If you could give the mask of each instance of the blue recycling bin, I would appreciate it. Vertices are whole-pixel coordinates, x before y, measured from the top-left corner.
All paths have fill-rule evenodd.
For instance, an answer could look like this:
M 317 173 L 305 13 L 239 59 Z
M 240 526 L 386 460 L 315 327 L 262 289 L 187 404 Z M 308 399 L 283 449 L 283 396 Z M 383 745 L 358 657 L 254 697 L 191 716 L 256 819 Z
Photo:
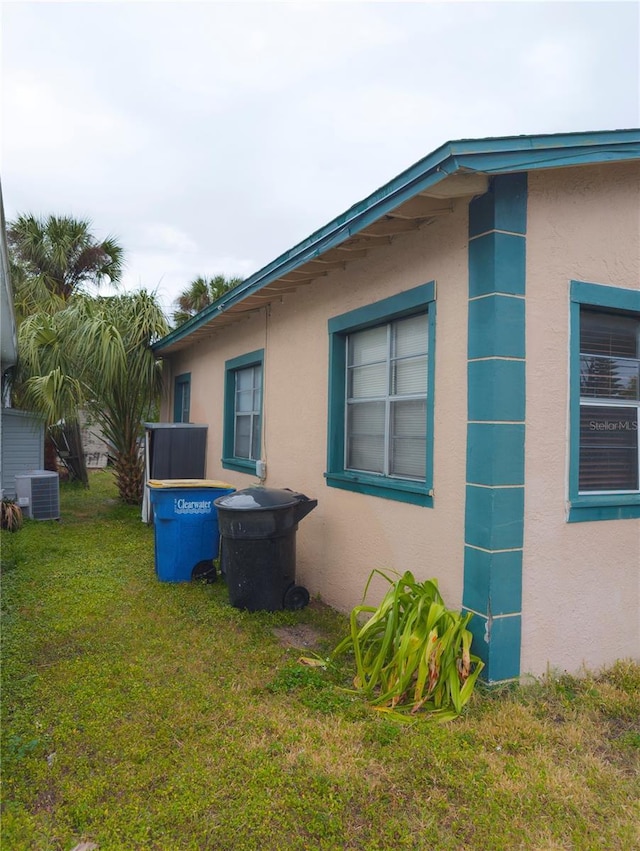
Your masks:
M 168 479 L 164 480 L 148 480 L 147 485 L 154 516 L 155 569 L 158 580 L 166 582 L 185 582 L 195 579 L 205 579 L 211 582 L 217 578 L 214 561 L 219 555 L 220 537 L 215 499 L 233 493 L 236 489 L 226 482 L 203 479 L 190 479 L 180 480 Z

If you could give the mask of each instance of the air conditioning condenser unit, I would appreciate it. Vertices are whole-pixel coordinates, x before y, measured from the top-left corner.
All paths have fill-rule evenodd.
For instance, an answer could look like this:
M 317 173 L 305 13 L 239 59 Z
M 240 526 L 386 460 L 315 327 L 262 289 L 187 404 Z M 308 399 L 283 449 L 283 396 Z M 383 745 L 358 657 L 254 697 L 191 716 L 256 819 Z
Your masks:
M 38 520 L 56 520 L 60 518 L 59 479 L 58 473 L 44 470 L 34 470 L 27 473 L 15 476 L 17 503 L 21 508 L 25 517 Z

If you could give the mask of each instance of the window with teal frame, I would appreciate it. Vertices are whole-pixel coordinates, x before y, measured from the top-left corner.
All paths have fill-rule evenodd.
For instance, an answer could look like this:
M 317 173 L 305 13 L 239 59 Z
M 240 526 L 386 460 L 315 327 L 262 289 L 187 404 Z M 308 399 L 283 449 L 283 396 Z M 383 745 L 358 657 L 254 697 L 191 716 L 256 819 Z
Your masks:
M 174 388 L 174 422 L 179 423 L 188 423 L 190 416 L 190 391 L 191 377 L 190 373 L 185 373 L 175 377 Z
M 256 461 L 260 459 L 261 453 L 262 425 L 262 387 L 264 350 L 258 350 L 227 361 L 225 367 L 223 446 L 222 464 L 224 468 L 256 474 Z
M 571 281 L 570 419 L 569 522 L 640 518 L 640 291 L 575 281 Z
M 433 394 L 435 327 L 435 283 L 431 282 L 329 320 L 329 398 L 327 470 L 325 477 L 328 485 L 360 493 L 427 506 L 432 506 L 433 468 Z

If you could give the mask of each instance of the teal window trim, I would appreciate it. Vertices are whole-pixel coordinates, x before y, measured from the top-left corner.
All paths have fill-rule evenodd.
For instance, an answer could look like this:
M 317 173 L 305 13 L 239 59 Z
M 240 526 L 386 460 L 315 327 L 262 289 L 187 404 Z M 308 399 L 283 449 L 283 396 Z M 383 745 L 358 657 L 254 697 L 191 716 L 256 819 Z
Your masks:
M 570 284 L 570 437 L 569 460 L 569 501 L 568 522 L 578 522 L 640 518 L 640 494 L 633 493 L 605 494 L 580 494 L 578 487 L 579 463 L 580 383 L 580 307 L 586 306 L 640 313 L 640 291 L 572 280 Z
M 431 282 L 330 319 L 328 323 L 329 341 L 329 395 L 326 485 L 355 492 L 429 507 L 433 506 L 433 446 L 436 306 L 436 282 Z M 346 342 L 348 334 L 359 330 L 421 312 L 427 312 L 429 345 L 427 366 L 426 473 L 425 482 L 345 470 Z
M 225 370 L 223 429 L 223 456 L 221 460 L 223 468 L 256 475 L 256 461 L 234 456 L 235 412 L 235 375 L 238 370 L 254 366 L 260 366 L 264 370 L 264 349 L 260 349 L 226 361 Z M 264 392 L 261 392 L 261 423 L 264 401 Z
M 191 373 L 184 373 L 175 377 L 174 384 L 174 422 L 178 423 L 183 422 L 188 423 L 190 420 L 190 398 L 188 399 L 186 407 L 186 419 L 185 415 L 184 395 L 185 391 L 190 395 Z

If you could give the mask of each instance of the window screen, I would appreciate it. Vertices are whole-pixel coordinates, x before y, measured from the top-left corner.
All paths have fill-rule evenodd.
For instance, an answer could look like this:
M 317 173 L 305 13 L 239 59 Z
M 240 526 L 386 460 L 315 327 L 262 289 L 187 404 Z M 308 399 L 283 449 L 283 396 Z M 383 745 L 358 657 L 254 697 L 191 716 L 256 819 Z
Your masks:
M 585 492 L 637 491 L 639 487 L 639 438 L 638 415 L 640 408 L 640 321 L 637 316 L 599 311 L 583 307 L 580 313 L 580 427 L 579 490 Z
M 188 423 L 190 419 L 190 374 L 188 373 L 176 377 L 174 385 L 174 422 L 181 422 Z
M 428 330 L 427 314 L 423 313 L 349 334 L 347 340 L 346 448 L 345 468 L 423 481 L 426 474 L 426 421 Z
M 261 412 L 262 370 L 261 365 L 256 365 L 243 369 L 235 370 L 234 443 L 234 457 L 256 460 L 260 458 Z

